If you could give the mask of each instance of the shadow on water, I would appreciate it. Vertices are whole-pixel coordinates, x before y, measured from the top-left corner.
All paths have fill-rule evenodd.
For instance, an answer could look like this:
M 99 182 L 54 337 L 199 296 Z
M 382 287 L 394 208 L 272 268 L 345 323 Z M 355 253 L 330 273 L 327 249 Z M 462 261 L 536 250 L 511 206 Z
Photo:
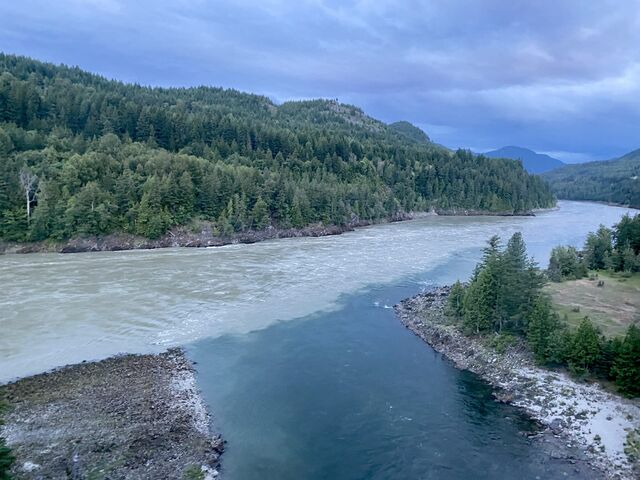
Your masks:
M 473 267 L 468 256 L 462 255 L 455 260 L 426 274 L 394 285 L 376 286 L 342 298 L 341 309 L 281 323 L 243 336 L 225 336 L 188 345 L 187 353 L 197 364 L 199 384 L 214 416 L 214 422 L 229 444 L 223 458 L 224 476 L 230 480 L 269 478 L 290 479 L 440 479 L 585 478 L 576 474 L 573 466 L 554 461 L 521 432 L 534 430 L 535 425 L 513 408 L 494 402 L 490 387 L 474 374 L 456 369 L 446 360 L 402 326 L 390 307 L 428 283 L 451 281 L 452 272 L 466 274 Z

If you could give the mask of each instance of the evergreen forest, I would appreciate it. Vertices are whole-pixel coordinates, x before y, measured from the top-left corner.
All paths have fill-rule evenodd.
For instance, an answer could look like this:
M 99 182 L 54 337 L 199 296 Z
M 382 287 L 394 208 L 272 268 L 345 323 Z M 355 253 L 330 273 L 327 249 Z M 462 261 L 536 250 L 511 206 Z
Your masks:
M 332 100 L 295 101 L 277 104 L 265 97 L 222 88 L 155 88 L 114 81 L 70 67 L 53 65 L 22 57 L 0 54 L 0 240 L 17 242 L 66 239 L 76 236 L 103 235 L 119 231 L 155 239 L 175 226 L 206 220 L 220 236 L 271 227 L 298 228 L 313 224 L 347 225 L 397 218 L 409 212 L 433 209 L 440 211 L 463 210 L 519 214 L 555 204 L 554 196 L 542 180 L 525 172 L 519 162 L 475 156 L 464 150 L 453 152 L 432 143 L 427 135 L 404 121 L 390 126 L 365 115 L 361 109 Z

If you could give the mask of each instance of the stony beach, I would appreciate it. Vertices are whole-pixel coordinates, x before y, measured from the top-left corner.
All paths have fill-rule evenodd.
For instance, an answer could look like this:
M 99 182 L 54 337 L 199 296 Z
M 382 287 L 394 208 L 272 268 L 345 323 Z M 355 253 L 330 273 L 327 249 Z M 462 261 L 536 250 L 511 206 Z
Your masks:
M 0 386 L 0 398 L 9 405 L 2 433 L 16 458 L 12 473 L 16 479 L 55 479 L 59 478 L 82 479 L 213 479 L 217 477 L 220 457 L 224 446 L 221 437 L 212 433 L 209 415 L 196 386 L 193 368 L 179 348 L 157 355 L 123 355 L 96 362 L 72 365 Z
M 527 350 L 521 345 L 510 346 L 502 355 L 480 338 L 463 335 L 457 326 L 451 324 L 443 313 L 449 291 L 449 287 L 440 287 L 405 300 L 395 306 L 396 313 L 404 325 L 432 347 L 453 362 L 457 368 L 469 370 L 479 375 L 494 387 L 496 400 L 522 408 L 545 428 L 547 436 L 551 435 L 559 441 L 559 446 L 578 447 L 593 470 L 601 472 L 605 478 L 630 480 L 640 478 L 640 467 L 638 460 L 628 455 L 628 441 L 640 433 L 640 401 L 626 399 L 606 391 L 597 384 L 580 382 L 570 377 L 564 372 L 549 370 L 536 366 Z M 573 454 L 561 450 L 557 453 L 568 458 Z
M 99 236 L 82 236 L 60 241 L 44 241 L 21 243 L 0 241 L 0 254 L 17 253 L 72 253 L 186 247 L 215 247 L 233 244 L 250 244 L 268 240 L 287 238 L 333 236 L 353 231 L 357 228 L 386 223 L 403 221 L 432 216 L 534 216 L 534 212 L 516 213 L 508 211 L 500 212 L 454 209 L 450 210 L 434 210 L 423 212 L 399 212 L 390 218 L 372 221 L 355 218 L 343 225 L 323 224 L 313 224 L 300 228 L 281 228 L 270 226 L 262 230 L 248 230 L 225 235 L 220 233 L 212 222 L 203 221 L 189 227 L 183 226 L 175 226 L 159 238 L 151 239 L 127 233 L 115 233 Z M 539 209 L 535 212 L 547 211 L 552 209 Z

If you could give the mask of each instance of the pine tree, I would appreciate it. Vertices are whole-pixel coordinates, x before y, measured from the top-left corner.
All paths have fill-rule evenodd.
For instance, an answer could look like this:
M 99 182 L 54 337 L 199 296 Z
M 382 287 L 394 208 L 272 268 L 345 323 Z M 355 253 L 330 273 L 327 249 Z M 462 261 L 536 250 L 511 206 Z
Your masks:
M 289 216 L 291 225 L 295 228 L 300 228 L 304 226 L 305 222 L 303 215 L 301 210 L 300 203 L 295 197 L 293 203 L 290 209 Z
M 265 228 L 269 225 L 270 221 L 268 207 L 265 201 L 260 196 L 254 205 L 251 215 L 253 220 L 253 227 L 257 230 L 261 230 Z
M 149 238 L 157 238 L 164 234 L 172 223 L 172 218 L 166 207 L 162 205 L 163 191 L 162 181 L 156 176 L 151 176 L 144 185 L 144 192 L 140 203 L 137 210 L 135 232 Z
M 594 367 L 594 373 L 600 377 L 611 380 L 615 380 L 615 373 L 614 368 L 615 362 L 620 354 L 622 347 L 623 340 L 617 337 L 609 338 L 602 336 L 601 341 L 601 352 L 600 359 Z
M 569 354 L 569 366 L 575 373 L 585 373 L 591 370 L 600 357 L 601 351 L 599 338 L 599 334 L 588 317 L 585 317 L 581 322 L 578 328 L 572 337 Z
M 218 218 L 217 223 L 218 229 L 222 235 L 228 237 L 234 233 L 234 228 L 232 224 L 229 220 L 226 213 L 227 210 L 223 210 L 223 211 Z
M 589 233 L 584 247 L 586 261 L 589 269 L 598 270 L 606 268 L 607 264 L 606 260 L 607 256 L 611 256 L 612 252 L 612 232 L 603 225 L 600 225 L 599 229 L 594 233 Z
M 502 268 L 500 282 L 502 309 L 504 318 L 501 328 L 505 327 L 513 331 L 518 331 L 523 323 L 521 315 L 526 315 L 529 305 L 529 298 L 533 286 L 528 272 L 529 260 L 526 253 L 526 247 L 520 232 L 516 232 L 509 240 L 506 248 L 501 258 Z
M 585 264 L 580 258 L 576 249 L 571 246 L 558 246 L 553 249 L 550 258 L 547 273 L 549 279 L 555 282 L 560 282 L 566 280 L 578 279 L 586 276 L 588 272 Z
M 553 336 L 557 328 L 557 321 L 551 308 L 550 301 L 546 296 L 540 295 L 537 299 L 531 312 L 528 319 L 527 334 L 527 341 L 538 363 L 543 364 L 547 363 L 553 358 L 553 347 L 552 342 Z
M 616 249 L 620 249 L 620 247 L 629 244 L 636 255 L 640 253 L 640 214 L 636 214 L 632 219 L 629 215 L 624 215 L 618 224 L 615 225 L 614 232 L 615 243 Z
M 619 355 L 614 362 L 613 373 L 620 391 L 629 396 L 640 396 L 640 328 L 632 324 L 628 329 L 620 349 Z
M 456 281 L 451 287 L 447 301 L 446 314 L 451 318 L 456 321 L 462 320 L 464 313 L 464 303 L 465 289 L 460 281 Z
M 464 299 L 464 308 L 463 327 L 467 332 L 477 334 L 488 331 L 493 327 L 493 319 L 495 315 L 496 294 L 495 287 L 492 276 L 486 269 L 482 269 L 468 287 Z
M 90 234 L 95 235 L 110 231 L 112 222 L 112 215 L 114 211 L 114 203 L 112 197 L 101 189 L 96 182 L 89 182 L 75 195 L 69 199 L 67 208 L 65 212 L 65 220 L 67 232 L 77 232 L 83 234 Z
M 620 270 L 627 272 L 634 272 L 640 269 L 640 263 L 638 259 L 638 255 L 635 254 L 634 251 L 629 242 L 624 245 L 620 255 L 622 264 Z

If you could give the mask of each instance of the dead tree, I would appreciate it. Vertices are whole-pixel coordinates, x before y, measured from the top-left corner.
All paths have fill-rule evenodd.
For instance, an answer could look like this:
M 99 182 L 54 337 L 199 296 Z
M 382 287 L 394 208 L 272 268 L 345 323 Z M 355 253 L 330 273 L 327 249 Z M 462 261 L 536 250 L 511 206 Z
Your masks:
M 20 172 L 20 183 L 25 193 L 26 200 L 27 216 L 27 222 L 30 222 L 31 203 L 32 199 L 32 193 L 34 192 L 36 183 L 38 179 L 37 176 L 30 171 L 25 167 L 23 167 Z

